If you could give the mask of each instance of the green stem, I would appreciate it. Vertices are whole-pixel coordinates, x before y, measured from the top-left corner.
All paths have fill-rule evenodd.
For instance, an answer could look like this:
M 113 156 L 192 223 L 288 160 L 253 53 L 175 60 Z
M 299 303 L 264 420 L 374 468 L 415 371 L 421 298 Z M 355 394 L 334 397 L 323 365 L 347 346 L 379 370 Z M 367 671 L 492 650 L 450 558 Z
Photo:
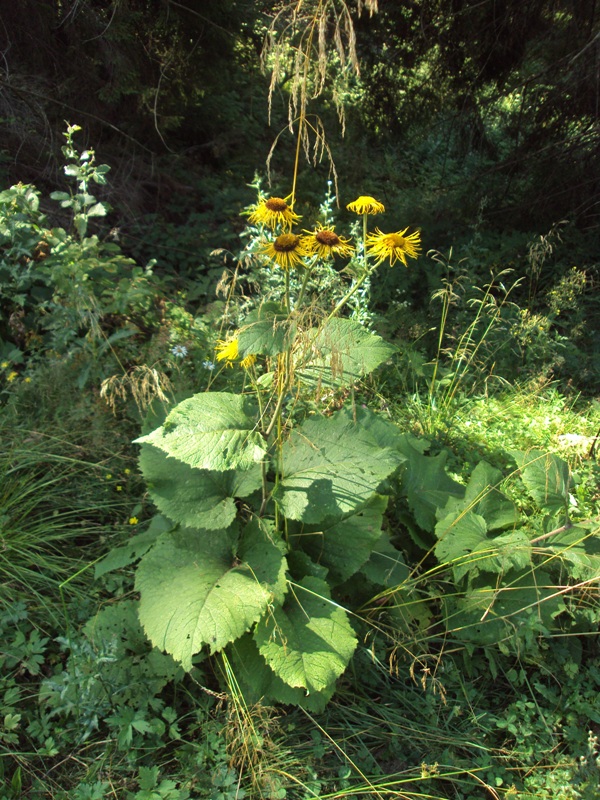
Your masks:
M 296 308 L 299 308 L 303 299 L 308 280 L 312 271 L 313 267 L 306 267 L 301 287 L 296 303 Z
M 368 214 L 364 213 L 363 216 L 363 265 L 364 273 L 357 282 L 352 285 L 349 291 L 337 304 L 333 310 L 324 321 L 327 322 L 338 313 L 362 285 L 366 279 L 370 276 L 372 271 L 370 270 L 368 265 L 366 248 L 367 228 L 367 222 Z
M 285 305 L 288 315 L 290 314 L 290 280 L 289 269 L 285 269 Z

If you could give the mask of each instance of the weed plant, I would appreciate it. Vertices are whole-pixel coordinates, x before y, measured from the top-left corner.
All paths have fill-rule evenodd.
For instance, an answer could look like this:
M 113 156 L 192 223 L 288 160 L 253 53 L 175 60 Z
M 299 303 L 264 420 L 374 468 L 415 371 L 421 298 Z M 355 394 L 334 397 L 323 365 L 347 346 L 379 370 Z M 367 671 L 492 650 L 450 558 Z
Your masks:
M 567 401 L 546 377 L 514 387 L 506 366 L 521 346 L 519 366 L 533 372 L 562 344 L 547 328 L 537 344 L 526 338 L 541 326 L 516 301 L 521 284 L 501 269 L 481 284 L 435 253 L 434 301 L 441 302 L 441 324 L 409 348 L 395 347 L 375 332 L 377 318 L 368 302 L 386 262 L 397 271 L 419 255 L 419 232 L 372 230 L 372 216 L 384 213 L 383 203 L 365 194 L 346 206 L 359 220 L 345 235 L 338 234 L 332 181 L 316 216 L 301 230 L 296 195 L 300 153 L 312 136 L 318 152 L 327 152 L 323 127 L 307 116 L 307 100 L 327 76 L 323 21 L 331 4 L 319 4 L 295 50 L 291 121 L 298 137 L 290 195 L 266 195 L 257 181 L 240 252 L 215 254 L 225 268 L 214 307 L 180 293 L 152 307 L 157 284 L 88 233 L 89 221 L 107 210 L 89 194 L 90 181 L 105 179 L 90 153 L 75 151 L 69 126 L 65 156 L 78 189 L 54 197 L 73 215 L 73 232 L 44 236 L 52 269 L 38 273 L 34 256 L 44 224 L 33 187 L 15 187 L 4 195 L 4 292 L 13 310 L 3 330 L 3 427 L 8 447 L 0 460 L 4 586 L 0 594 L 0 766 L 3 798 L 205 800 L 385 797 L 479 800 L 483 797 L 593 800 L 599 787 L 598 743 L 600 672 L 598 645 L 600 559 L 596 443 L 599 411 L 580 399 Z M 565 310 L 577 316 L 584 282 L 576 271 L 544 294 L 556 320 Z M 130 269 L 141 295 L 124 288 L 115 308 L 107 301 L 105 268 L 112 277 Z M 547 249 L 530 251 L 532 301 L 542 293 Z M 143 417 L 138 478 L 133 476 L 131 416 Z M 342 58 L 348 17 L 337 18 L 336 56 Z M 99 412 L 101 389 L 117 416 Z M 318 71 L 309 73 L 313 51 L 319 55 Z M 135 333 L 127 325 L 129 310 L 137 320 Z

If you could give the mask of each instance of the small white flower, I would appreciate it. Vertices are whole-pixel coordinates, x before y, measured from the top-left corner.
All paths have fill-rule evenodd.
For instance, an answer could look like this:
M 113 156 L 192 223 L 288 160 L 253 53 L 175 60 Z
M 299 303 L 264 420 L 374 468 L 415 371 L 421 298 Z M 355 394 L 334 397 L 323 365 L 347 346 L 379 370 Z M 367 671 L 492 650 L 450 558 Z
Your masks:
M 202 362 L 202 366 L 206 369 L 210 371 L 214 371 L 216 364 L 211 361 L 207 360 Z
M 183 345 L 176 345 L 171 349 L 171 353 L 177 358 L 184 358 L 188 352 L 187 348 Z

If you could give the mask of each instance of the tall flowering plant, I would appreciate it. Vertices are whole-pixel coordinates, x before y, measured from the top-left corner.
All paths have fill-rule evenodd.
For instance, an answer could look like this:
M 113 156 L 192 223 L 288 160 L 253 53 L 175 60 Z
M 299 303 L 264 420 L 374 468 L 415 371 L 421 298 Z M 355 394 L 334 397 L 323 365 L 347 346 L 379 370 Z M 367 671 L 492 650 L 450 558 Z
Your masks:
M 234 335 L 217 343 L 216 361 L 246 371 L 243 392 L 204 391 L 176 405 L 159 427 L 140 437 L 140 466 L 159 512 L 136 553 L 141 557 L 136 576 L 141 623 L 151 641 L 190 669 L 202 653 L 217 654 L 228 662 L 247 700 L 292 703 L 318 710 L 329 700 L 358 643 L 351 615 L 340 599 L 352 596 L 352 582 L 364 581 L 379 591 L 407 574 L 400 556 L 381 527 L 388 499 L 387 482 L 404 460 L 399 429 L 367 408 L 342 407 L 332 413 L 291 413 L 295 397 L 352 387 L 393 355 L 394 348 L 345 314 L 352 297 L 384 261 L 406 263 L 419 253 L 419 233 L 368 233 L 368 216 L 384 212 L 383 204 L 364 195 L 347 207 L 363 218 L 363 239 L 358 246 L 327 223 L 310 230 L 297 229 L 301 221 L 286 198 L 261 197 L 249 214 L 250 223 L 261 228 L 260 257 L 282 273 L 284 287 L 280 301 L 265 299 L 250 312 Z M 322 309 L 315 298 L 314 277 L 323 261 L 351 258 L 350 282 L 330 306 Z

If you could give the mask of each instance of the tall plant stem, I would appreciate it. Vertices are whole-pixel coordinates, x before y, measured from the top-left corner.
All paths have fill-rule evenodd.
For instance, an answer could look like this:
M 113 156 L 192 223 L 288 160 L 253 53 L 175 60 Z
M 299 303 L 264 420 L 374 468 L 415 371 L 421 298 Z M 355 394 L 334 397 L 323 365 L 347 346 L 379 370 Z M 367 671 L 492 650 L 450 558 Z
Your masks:
M 363 271 L 363 275 L 354 283 L 346 294 L 336 305 L 325 321 L 328 322 L 341 310 L 372 273 L 369 269 L 366 250 L 367 226 L 368 213 L 363 215 L 363 234 L 362 249 Z
M 291 312 L 290 301 L 290 280 L 289 269 L 285 269 L 285 305 L 288 316 Z
M 306 116 L 306 88 L 308 84 L 308 72 L 315 29 L 320 16 L 322 4 L 322 0 L 319 0 L 318 6 L 312 21 L 304 55 L 304 69 L 298 126 L 297 140 L 296 145 L 293 178 L 290 206 L 293 211 L 295 201 L 296 189 L 299 166 L 299 162 L 302 137 Z
M 299 308 L 303 299 L 308 280 L 312 271 L 312 266 L 305 268 L 305 272 L 303 278 L 300 291 L 295 305 L 296 308 Z

